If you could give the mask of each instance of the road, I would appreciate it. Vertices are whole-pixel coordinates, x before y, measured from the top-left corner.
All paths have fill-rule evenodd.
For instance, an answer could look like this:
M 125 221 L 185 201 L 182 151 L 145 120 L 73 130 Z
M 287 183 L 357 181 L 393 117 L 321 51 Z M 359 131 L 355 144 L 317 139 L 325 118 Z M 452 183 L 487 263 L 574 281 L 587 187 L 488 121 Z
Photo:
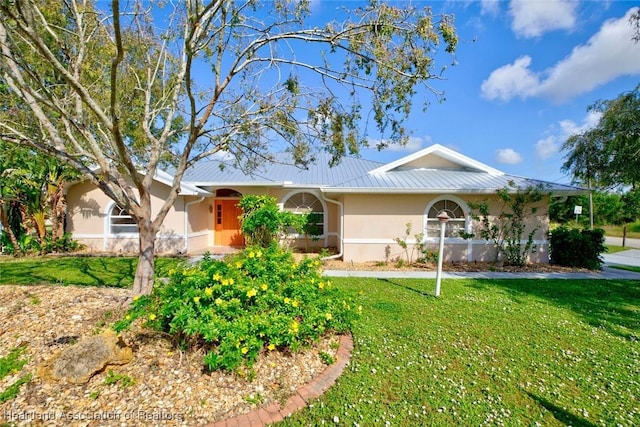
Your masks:
M 640 239 L 633 239 L 627 238 L 625 241 L 625 246 L 626 250 L 612 254 L 602 254 L 606 265 L 623 265 L 640 267 Z M 622 238 L 612 237 L 605 237 L 605 242 L 609 245 L 622 246 Z
M 624 246 L 627 248 L 640 249 L 640 239 L 626 238 Z M 605 243 L 609 245 L 622 246 L 623 239 L 620 237 L 613 237 L 605 236 Z

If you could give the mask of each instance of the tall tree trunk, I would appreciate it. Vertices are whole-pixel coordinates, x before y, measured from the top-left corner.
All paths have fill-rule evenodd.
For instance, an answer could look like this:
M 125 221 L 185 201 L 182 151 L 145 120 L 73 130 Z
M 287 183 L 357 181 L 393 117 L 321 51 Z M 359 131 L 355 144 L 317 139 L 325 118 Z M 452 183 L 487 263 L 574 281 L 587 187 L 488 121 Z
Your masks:
M 60 186 L 58 190 L 53 194 L 51 195 L 49 203 L 51 211 L 52 233 L 52 240 L 54 244 L 60 238 L 64 235 L 64 223 L 66 211 L 66 198 L 64 194 L 61 190 L 63 186 Z
M 155 252 L 155 246 L 156 232 L 146 221 L 142 221 L 138 226 L 139 232 L 139 241 L 140 249 L 137 268 L 132 289 L 131 297 L 139 295 L 147 295 L 151 293 L 153 287 L 155 262 L 154 256 Z
M 7 214 L 4 208 L 0 205 L 0 222 L 2 225 L 4 231 L 7 235 L 10 241 L 14 248 L 14 256 L 21 256 L 23 255 L 20 247 L 18 243 L 17 239 L 9 222 Z
M 590 230 L 594 230 L 594 216 L 593 195 L 593 191 L 591 186 L 591 182 L 590 178 L 588 183 L 589 191 L 589 212 L 590 226 Z

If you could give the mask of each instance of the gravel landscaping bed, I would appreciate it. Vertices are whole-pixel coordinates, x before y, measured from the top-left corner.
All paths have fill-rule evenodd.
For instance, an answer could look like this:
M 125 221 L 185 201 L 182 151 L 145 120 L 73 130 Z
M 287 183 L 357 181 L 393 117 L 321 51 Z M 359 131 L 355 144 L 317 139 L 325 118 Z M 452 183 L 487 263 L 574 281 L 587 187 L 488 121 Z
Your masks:
M 166 336 L 136 330 L 123 333 L 124 342 L 133 349 L 134 361 L 126 365 L 109 367 L 93 376 L 87 384 L 79 385 L 48 383 L 37 376 L 38 366 L 57 352 L 74 344 L 78 339 L 95 334 L 106 328 L 121 312 L 120 304 L 130 292 L 126 289 L 62 286 L 0 286 L 0 358 L 6 356 L 12 348 L 22 345 L 27 346 L 24 356 L 28 361 L 21 371 L 10 374 L 0 381 L 0 393 L 28 373 L 32 374 L 32 380 L 22 386 L 17 397 L 0 404 L 1 422 L 19 425 L 63 426 L 202 425 L 231 417 L 274 402 L 283 402 L 299 388 L 321 373 L 327 366 L 320 357 L 321 352 L 334 356 L 338 345 L 338 337 L 324 339 L 316 346 L 294 354 L 285 354 L 275 351 L 262 353 L 252 372 L 237 374 L 203 371 L 202 354 L 178 350 Z

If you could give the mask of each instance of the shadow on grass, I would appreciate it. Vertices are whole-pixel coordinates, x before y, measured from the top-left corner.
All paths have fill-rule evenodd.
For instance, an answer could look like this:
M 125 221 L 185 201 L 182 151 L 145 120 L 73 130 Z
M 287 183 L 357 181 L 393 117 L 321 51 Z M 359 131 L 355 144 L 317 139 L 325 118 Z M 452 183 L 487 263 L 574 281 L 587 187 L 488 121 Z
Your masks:
M 429 291 L 417 289 L 404 283 L 400 282 L 401 283 L 386 278 L 382 278 L 377 280 L 389 284 L 413 292 L 424 297 L 431 297 L 435 298 L 434 293 L 436 289 Z
M 531 398 L 550 412 L 554 417 L 556 419 L 565 425 L 577 427 L 595 427 L 596 425 L 585 420 L 585 419 L 575 415 L 562 408 L 543 398 L 529 392 L 526 392 Z
M 472 282 L 471 286 L 482 289 L 499 287 L 509 293 L 512 298 L 517 302 L 519 297 L 532 296 L 547 300 L 557 305 L 571 310 L 580 316 L 591 326 L 604 328 L 611 333 L 635 341 L 640 340 L 640 282 L 628 280 L 533 280 L 529 279 L 513 280 L 496 280 L 480 279 Z
M 21 285 L 31 285 L 50 284 L 126 288 L 132 285 L 137 262 L 136 258 L 72 257 L 64 258 L 34 258 L 0 263 L 0 284 Z

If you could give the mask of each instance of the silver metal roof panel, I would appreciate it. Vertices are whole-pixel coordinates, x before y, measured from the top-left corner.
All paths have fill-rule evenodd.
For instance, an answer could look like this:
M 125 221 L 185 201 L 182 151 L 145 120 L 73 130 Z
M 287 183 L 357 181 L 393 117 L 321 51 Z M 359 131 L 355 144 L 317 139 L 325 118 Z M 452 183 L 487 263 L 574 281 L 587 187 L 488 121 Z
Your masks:
M 583 189 L 574 186 L 549 182 L 499 173 L 491 173 L 479 170 L 421 169 L 396 169 L 380 172 L 382 163 L 354 157 L 345 157 L 337 166 L 328 167 L 330 156 L 325 153 L 317 153 L 316 162 L 305 169 L 290 164 L 290 157 L 283 153 L 276 155 L 275 162 L 266 162 L 249 172 L 219 160 L 203 160 L 185 172 L 184 182 L 199 187 L 240 186 L 244 185 L 257 186 L 281 186 L 318 188 L 325 192 L 340 193 L 356 192 L 367 193 L 491 193 L 506 187 L 512 181 L 520 188 L 541 184 L 552 193 L 574 194 L 583 193 Z

